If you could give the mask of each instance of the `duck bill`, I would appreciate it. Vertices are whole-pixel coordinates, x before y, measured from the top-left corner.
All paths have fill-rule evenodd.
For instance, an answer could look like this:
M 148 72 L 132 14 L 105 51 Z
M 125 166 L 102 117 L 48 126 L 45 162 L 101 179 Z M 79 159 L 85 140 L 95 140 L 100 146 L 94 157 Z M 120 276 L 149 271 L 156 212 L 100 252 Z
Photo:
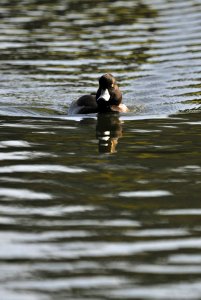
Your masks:
M 108 89 L 102 89 L 101 91 L 101 95 L 100 96 L 97 100 L 97 101 L 101 99 L 103 99 L 105 101 L 109 101 L 110 97 L 110 95 Z

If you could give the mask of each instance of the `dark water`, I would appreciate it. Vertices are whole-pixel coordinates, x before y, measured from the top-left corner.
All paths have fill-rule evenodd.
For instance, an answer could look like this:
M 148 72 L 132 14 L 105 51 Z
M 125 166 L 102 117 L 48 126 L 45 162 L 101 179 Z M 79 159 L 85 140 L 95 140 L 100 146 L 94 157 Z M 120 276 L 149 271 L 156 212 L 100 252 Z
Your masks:
M 168 0 L 120 1 L 58 0 L 52 1 L 28 0 L 14 1 L 2 0 L 0 11 L 0 58 L 1 62 L 0 81 L 0 229 L 0 291 L 2 300 L 103 299 L 201 299 L 201 205 L 200 198 L 201 176 L 201 157 L 200 153 L 201 139 L 201 4 L 199 0 L 172 1 Z M 96 91 L 97 78 L 105 72 L 110 72 L 117 77 L 124 95 L 124 101 L 131 109 L 131 113 L 120 115 L 67 116 L 67 111 L 70 103 L 83 93 Z

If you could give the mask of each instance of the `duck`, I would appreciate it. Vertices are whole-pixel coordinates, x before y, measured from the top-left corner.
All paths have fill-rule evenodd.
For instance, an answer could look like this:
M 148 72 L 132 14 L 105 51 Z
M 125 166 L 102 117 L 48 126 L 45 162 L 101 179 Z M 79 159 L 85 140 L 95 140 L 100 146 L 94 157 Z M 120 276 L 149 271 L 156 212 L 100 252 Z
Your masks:
M 129 111 L 128 107 L 122 103 L 122 93 L 120 90 L 116 80 L 112 74 L 106 73 L 99 78 L 99 86 L 97 92 L 92 94 L 84 95 L 72 102 L 69 108 L 69 115 L 76 114 L 81 114 L 100 113 L 117 112 L 121 113 L 125 113 Z

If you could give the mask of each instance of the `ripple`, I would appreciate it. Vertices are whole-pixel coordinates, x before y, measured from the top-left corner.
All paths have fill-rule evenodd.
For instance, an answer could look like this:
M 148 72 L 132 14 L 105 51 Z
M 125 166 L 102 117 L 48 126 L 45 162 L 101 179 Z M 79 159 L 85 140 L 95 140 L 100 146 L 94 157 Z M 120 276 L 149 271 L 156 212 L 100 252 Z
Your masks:
M 4 247 L 3 244 L 0 250 L 0 257 L 5 259 L 11 257 L 14 259 L 22 257 L 27 258 L 33 258 L 50 259 L 54 257 L 54 253 L 57 253 L 57 257 L 64 258 L 69 258 L 73 259 L 77 258 L 92 257 L 96 258 L 111 257 L 120 256 L 118 257 L 130 256 L 139 253 L 155 252 L 168 251 L 172 251 L 180 249 L 196 249 L 200 250 L 201 246 L 201 238 L 189 238 L 187 239 L 181 239 L 165 240 L 146 242 L 126 243 L 122 243 L 86 242 L 85 243 L 79 242 L 59 243 L 58 245 L 50 244 L 46 242 L 40 244 L 40 247 L 34 246 L 32 244 L 22 243 L 16 243 L 14 248 L 8 244 Z
M 201 287 L 201 283 L 200 281 L 194 282 L 189 283 L 189 281 L 184 281 L 178 284 L 157 284 L 153 286 L 142 287 L 136 284 L 134 288 L 124 288 L 118 289 L 115 291 L 109 292 L 109 297 L 112 299 L 157 299 L 161 300 L 163 299 L 165 300 L 170 299 L 181 300 L 179 299 L 186 300 L 198 300 L 200 299 Z
M 45 228 L 49 228 L 49 226 L 54 225 L 55 227 L 66 226 L 81 227 L 79 226 L 85 227 L 106 228 L 117 228 L 115 229 L 121 228 L 119 229 L 124 228 L 126 229 L 127 227 L 134 228 L 140 227 L 140 222 L 136 221 L 122 220 L 118 220 L 120 219 L 109 221 L 108 219 L 107 221 L 101 220 L 91 220 L 90 218 L 86 220 L 71 220 L 67 221 L 61 220 L 49 220 L 51 221 L 46 220 L 42 220 L 42 221 L 38 220 L 37 223 L 40 226 Z M 3 213 L 14 215 L 16 210 L 16 215 L 19 214 L 26 214 L 28 209 L 19 209 L 15 207 L 15 211 L 12 209 L 5 207 L 1 206 L 2 211 Z M 48 215 L 49 213 L 49 212 L 40 209 L 40 213 L 37 209 L 37 214 L 43 215 Z M 51 208 L 50 210 L 50 215 L 51 215 Z
M 31 144 L 26 141 L 14 140 L 9 140 L 7 141 L 1 141 L 0 144 L 0 148 L 11 147 L 31 147 Z
M 52 199 L 52 197 L 51 195 L 46 193 L 36 192 L 27 189 L 23 189 L 7 188 L 0 188 L 0 196 L 5 198 L 11 199 L 9 198 L 16 199 L 35 199 L 33 200 L 40 199 L 46 199 L 44 200 Z
M 124 192 L 120 192 L 119 195 L 120 197 L 124 197 L 129 198 L 129 197 L 140 198 L 148 198 L 157 197 L 172 196 L 173 194 L 171 192 L 163 190 L 152 190 L 148 191 L 134 191 Z
M 7 284 L 7 286 L 11 285 L 13 287 L 11 288 L 20 289 L 20 288 L 27 289 L 39 289 L 39 290 L 51 292 L 52 291 L 59 291 L 62 289 L 88 289 L 112 287 L 117 287 L 125 282 L 125 279 L 122 278 L 117 276 L 100 276 L 94 275 L 92 276 L 82 277 L 78 276 L 77 278 L 60 279 L 44 280 L 41 283 L 41 280 L 30 281 L 26 281 L 18 282 L 13 281 L 9 284 Z
M 178 254 L 174 255 L 171 255 L 168 260 L 169 263 L 183 264 L 187 265 L 185 264 L 194 264 L 196 265 L 201 263 L 201 255 L 191 254 Z
M 164 228 L 166 229 L 154 229 L 140 230 L 136 232 L 132 231 L 127 231 L 125 234 L 129 236 L 144 237 L 157 237 L 174 236 L 183 236 L 188 235 L 188 231 L 183 229 L 179 229 L 173 228 L 175 229 L 170 229 Z
M 180 167 L 173 169 L 171 169 L 171 172 L 180 173 L 200 173 L 201 171 L 201 167 L 198 165 L 188 165 Z
M 2 167 L 0 167 L 0 173 L 8 173 L 27 172 L 46 173 L 79 173 L 86 172 L 86 170 L 82 168 L 74 167 L 69 167 L 61 165 L 45 165 L 41 164 L 37 165 L 17 165 Z
M 11 206 L 1 205 L 1 210 L 3 214 L 16 216 L 21 215 L 27 216 L 25 215 L 29 214 L 31 218 L 31 216 L 35 215 L 47 217 L 58 217 L 62 216 L 79 214 L 89 212 L 94 210 L 96 209 L 90 206 L 80 206 L 66 207 L 57 205 L 49 207 L 41 207 L 35 208 L 31 206 L 29 207 L 22 207 L 15 205 Z M 43 221 L 38 220 L 37 223 L 40 225 L 47 225 L 47 227 L 50 227 L 50 224 L 54 224 L 54 226 L 68 225 L 71 226 L 80 226 L 80 225 L 84 226 L 97 225 L 102 225 L 98 222 L 94 222 L 89 220 L 85 221 L 65 221 L 63 220 L 59 221 L 51 220 L 50 223 L 48 221 L 42 220 Z M 20 191 L 19 193 L 18 192 L 20 198 Z M 31 223 L 31 219 L 30 217 L 30 221 Z
M 10 153 L 6 152 L 5 153 L 1 152 L 0 155 L 0 160 L 22 160 L 33 159 L 41 157 L 46 157 L 50 156 L 54 157 L 56 156 L 51 154 L 40 152 L 35 152 L 37 151 L 32 152 L 26 151 L 17 151 L 19 152 L 14 152 Z M 0 172 L 1 174 L 1 170 Z
M 135 267 L 135 272 L 145 273 L 152 274 L 175 274 L 173 275 L 180 274 L 201 274 L 201 271 L 200 266 L 185 266 L 187 265 L 181 266 L 176 265 L 174 266 L 160 265 L 154 264 L 156 265 L 142 265 Z
M 177 215 L 201 215 L 201 209 L 197 208 L 193 209 L 192 208 L 190 209 L 182 209 L 166 210 L 161 210 L 157 213 L 159 214 L 164 215 L 174 215 L 172 216 Z

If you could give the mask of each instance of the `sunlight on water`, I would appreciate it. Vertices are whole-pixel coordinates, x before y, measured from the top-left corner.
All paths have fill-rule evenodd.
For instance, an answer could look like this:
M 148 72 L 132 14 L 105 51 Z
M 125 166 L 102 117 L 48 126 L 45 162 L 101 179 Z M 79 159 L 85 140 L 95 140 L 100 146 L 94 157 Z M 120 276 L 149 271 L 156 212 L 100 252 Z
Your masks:
M 148 197 L 148 198 L 152 197 L 156 197 L 171 196 L 172 194 L 170 192 L 162 190 L 158 190 L 154 191 L 139 191 L 123 192 L 119 193 L 119 196 L 124 197 L 131 197 L 142 198 L 140 197 L 144 198 Z
M 54 165 L 45 165 L 39 164 L 41 165 L 20 165 L 12 166 L 0 167 L 0 173 L 4 173 L 3 174 L 7 173 L 26 172 L 36 172 L 49 173 L 47 172 L 54 173 L 60 172 L 69 173 L 80 173 L 85 171 L 84 169 L 78 168 L 73 168 L 64 166 Z M 14 159 L 16 159 L 15 157 Z
M 18 189 L 4 188 L 0 188 L 0 196 L 4 198 L 13 199 L 51 199 L 51 195 L 50 195 L 43 193 L 35 193 L 35 192 L 24 189 Z

